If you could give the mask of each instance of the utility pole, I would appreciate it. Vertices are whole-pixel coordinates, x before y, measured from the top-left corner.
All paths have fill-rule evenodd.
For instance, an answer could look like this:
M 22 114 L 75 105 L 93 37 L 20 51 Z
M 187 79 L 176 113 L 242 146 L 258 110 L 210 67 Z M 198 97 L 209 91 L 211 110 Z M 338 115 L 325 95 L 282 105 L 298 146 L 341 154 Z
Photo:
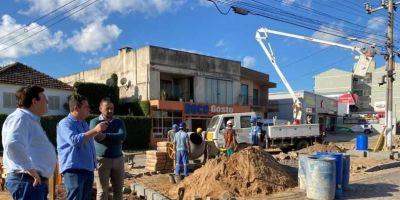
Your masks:
M 381 0 L 381 6 L 377 8 L 372 8 L 370 3 L 365 3 L 365 8 L 368 14 L 384 9 L 388 9 L 388 23 L 386 49 L 387 47 L 387 53 L 386 76 L 385 74 L 386 82 L 386 95 L 385 118 L 385 123 L 386 129 L 385 138 L 385 144 L 384 146 L 386 150 L 390 151 L 392 150 L 392 146 L 393 126 L 393 97 L 394 65 L 395 61 L 394 50 L 393 45 L 394 47 L 394 36 L 393 32 L 394 28 L 394 13 L 396 5 L 400 5 L 400 1 L 395 3 L 394 0 Z

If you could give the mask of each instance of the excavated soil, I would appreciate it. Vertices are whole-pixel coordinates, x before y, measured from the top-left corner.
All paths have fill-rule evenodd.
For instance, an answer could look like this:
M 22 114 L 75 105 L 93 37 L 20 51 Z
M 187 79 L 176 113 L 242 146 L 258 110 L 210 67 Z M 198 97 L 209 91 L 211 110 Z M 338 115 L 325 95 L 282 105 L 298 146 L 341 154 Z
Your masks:
M 334 144 L 325 145 L 323 144 L 317 144 L 319 143 L 312 145 L 307 148 L 299 150 L 298 153 L 305 154 L 313 153 L 318 152 L 343 152 L 343 150 Z
M 268 153 L 257 148 L 249 147 L 236 153 L 230 157 L 224 157 L 208 161 L 202 168 L 197 170 L 191 175 L 185 179 L 175 187 L 170 190 L 170 196 L 176 197 L 178 189 L 182 187 L 185 188 L 184 199 L 190 199 L 195 196 L 203 198 L 209 197 L 220 197 L 224 196 L 235 197 L 247 197 L 251 196 L 260 197 L 273 193 L 279 192 L 297 186 L 296 182 L 274 158 Z

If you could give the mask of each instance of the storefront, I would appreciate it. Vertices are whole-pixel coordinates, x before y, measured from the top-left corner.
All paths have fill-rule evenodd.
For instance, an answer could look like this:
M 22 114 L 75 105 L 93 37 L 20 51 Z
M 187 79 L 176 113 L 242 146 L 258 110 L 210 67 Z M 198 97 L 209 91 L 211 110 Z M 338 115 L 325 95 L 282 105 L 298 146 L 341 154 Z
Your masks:
M 251 112 L 251 106 L 228 105 L 220 104 L 206 104 L 187 102 L 176 101 L 156 100 L 151 100 L 150 103 L 151 108 L 152 126 L 152 130 L 150 142 L 153 147 L 158 141 L 163 141 L 167 140 L 167 133 L 171 128 L 173 124 L 178 124 L 183 121 L 186 123 L 189 130 L 194 132 L 198 128 L 206 129 L 208 123 L 212 116 L 219 114 L 229 113 L 246 112 Z

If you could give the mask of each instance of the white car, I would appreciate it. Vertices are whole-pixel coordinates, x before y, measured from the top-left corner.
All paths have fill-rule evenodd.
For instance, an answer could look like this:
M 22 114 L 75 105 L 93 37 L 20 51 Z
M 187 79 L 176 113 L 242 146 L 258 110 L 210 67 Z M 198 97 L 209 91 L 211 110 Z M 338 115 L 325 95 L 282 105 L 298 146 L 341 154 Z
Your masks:
M 356 133 L 362 133 L 369 134 L 373 133 L 373 129 L 371 124 L 356 124 L 358 125 L 353 125 L 351 128 L 352 131 Z

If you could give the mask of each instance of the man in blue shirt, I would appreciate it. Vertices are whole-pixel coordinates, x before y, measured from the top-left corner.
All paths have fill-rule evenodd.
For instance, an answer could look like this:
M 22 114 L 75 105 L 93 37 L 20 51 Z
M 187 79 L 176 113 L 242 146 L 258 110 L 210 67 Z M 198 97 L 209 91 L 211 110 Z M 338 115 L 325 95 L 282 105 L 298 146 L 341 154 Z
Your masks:
M 98 164 L 98 168 L 95 172 L 95 179 L 97 191 L 97 200 L 108 200 L 109 181 L 111 180 L 113 194 L 113 200 L 123 200 L 123 182 L 125 173 L 124 168 L 124 160 L 122 150 L 122 144 L 126 137 L 126 129 L 123 121 L 113 116 L 114 110 L 114 106 L 110 99 L 111 98 L 103 98 L 100 103 L 99 110 L 101 112 L 100 116 L 95 118 L 90 121 L 90 128 L 94 128 L 98 124 L 104 121 L 108 122 L 108 128 L 103 132 L 95 137 L 95 147 Z
M 189 137 L 187 133 L 185 132 L 186 126 L 185 122 L 181 122 L 179 125 L 179 131 L 175 134 L 174 138 L 174 142 L 176 147 L 176 169 L 175 174 L 178 175 L 180 174 L 180 164 L 182 163 L 184 167 L 184 176 L 189 176 L 188 167 L 190 150 Z
M 64 181 L 67 191 L 67 200 L 82 200 L 91 199 L 91 195 L 94 176 L 93 172 L 96 167 L 96 159 L 94 143 L 94 137 L 107 129 L 107 122 L 102 122 L 96 125 L 93 129 L 89 129 L 89 126 L 85 120 L 89 116 L 90 108 L 86 97 L 78 94 L 72 94 L 69 99 L 69 107 L 70 111 L 69 115 L 60 121 L 57 126 L 57 144 L 58 156 L 61 172 L 64 177 Z
M 257 122 L 256 118 L 252 118 L 250 119 L 251 127 L 250 132 L 251 142 L 253 146 L 258 145 L 259 139 L 262 133 L 260 128 L 258 125 L 257 127 L 256 120 Z
M 4 150 L 3 159 L 7 174 L 5 186 L 14 199 L 47 199 L 48 189 L 48 178 L 53 175 L 56 164 L 56 155 L 54 147 L 50 142 L 40 123 L 40 117 L 44 115 L 47 111 L 47 100 L 42 87 L 35 86 L 23 87 L 16 92 L 16 97 L 18 108 L 6 118 L 2 128 L 2 142 Z

